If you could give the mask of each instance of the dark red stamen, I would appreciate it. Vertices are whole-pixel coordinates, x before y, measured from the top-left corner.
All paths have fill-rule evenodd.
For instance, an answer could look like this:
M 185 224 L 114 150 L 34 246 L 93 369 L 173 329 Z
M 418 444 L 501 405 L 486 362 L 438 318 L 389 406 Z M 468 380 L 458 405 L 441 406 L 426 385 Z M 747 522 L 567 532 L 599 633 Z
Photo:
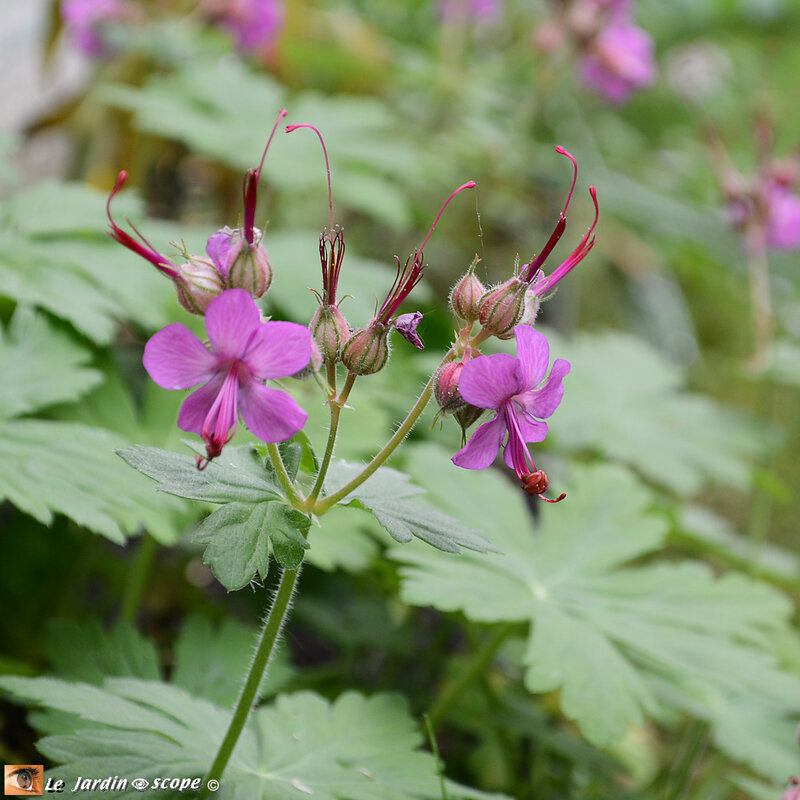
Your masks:
M 133 225 L 128 219 L 128 223 L 144 245 L 140 243 L 116 224 L 111 214 L 111 202 L 124 184 L 128 176 L 127 171 L 121 171 L 118 175 L 115 185 L 107 201 L 107 214 L 111 228 L 110 236 L 115 240 L 133 252 L 147 260 L 164 274 L 173 279 L 178 279 L 179 274 L 174 268 L 174 264 L 158 252 Z
M 319 240 L 319 249 L 323 281 L 323 291 L 322 302 L 326 305 L 334 305 L 336 301 L 336 292 L 345 250 L 345 245 L 342 228 L 337 227 L 331 235 L 323 232 Z

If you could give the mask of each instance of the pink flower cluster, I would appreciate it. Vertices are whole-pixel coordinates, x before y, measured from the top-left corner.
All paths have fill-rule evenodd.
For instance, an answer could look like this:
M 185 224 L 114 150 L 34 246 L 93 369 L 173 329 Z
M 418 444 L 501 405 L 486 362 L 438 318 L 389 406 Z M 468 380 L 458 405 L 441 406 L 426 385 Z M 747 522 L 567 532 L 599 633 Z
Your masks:
M 107 43 L 102 38 L 102 27 L 109 22 L 120 21 L 128 16 L 129 9 L 125 0 L 64 0 L 60 7 L 62 20 L 77 47 L 85 53 L 94 57 L 109 55 L 111 51 Z
M 783 162 L 766 157 L 756 178 L 749 181 L 726 165 L 720 169 L 722 187 L 727 199 L 726 213 L 730 222 L 748 237 L 757 234 L 767 246 L 778 250 L 791 251 L 800 248 L 800 196 L 793 191 L 800 172 L 800 159 L 796 156 Z
M 205 15 L 221 28 L 233 36 L 237 49 L 246 53 L 257 53 L 265 50 L 275 43 L 281 31 L 284 15 L 284 8 L 281 0 L 206 0 L 201 6 Z
M 546 52 L 555 49 L 568 40 L 574 42 L 578 50 L 577 75 L 581 83 L 613 104 L 624 104 L 635 91 L 651 85 L 657 76 L 652 36 L 634 23 L 633 4 L 627 0 L 570 0 L 564 4 L 561 15 L 542 24 L 534 34 L 534 42 L 539 49 Z

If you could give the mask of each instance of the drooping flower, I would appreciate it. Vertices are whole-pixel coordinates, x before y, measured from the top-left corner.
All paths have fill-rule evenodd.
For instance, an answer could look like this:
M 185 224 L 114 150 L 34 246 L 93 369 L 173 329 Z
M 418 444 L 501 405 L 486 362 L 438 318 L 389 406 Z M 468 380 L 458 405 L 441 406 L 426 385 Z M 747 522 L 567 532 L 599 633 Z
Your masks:
M 103 40 L 101 33 L 103 25 L 110 22 L 117 21 L 125 17 L 127 12 L 126 4 L 121 0 L 64 0 L 60 7 L 62 19 L 77 47 L 88 55 L 95 56 L 109 55 L 110 51 L 108 44 Z
M 585 55 L 578 62 L 578 73 L 581 80 L 589 87 L 612 103 L 619 104 L 626 102 L 634 91 L 652 84 L 656 76 L 653 39 L 645 30 L 624 19 L 617 19 L 600 31 L 592 40 Z
M 253 53 L 267 49 L 276 41 L 283 23 L 284 10 L 282 0 L 204 0 L 203 9 L 213 22 L 233 35 L 238 50 Z
M 547 476 L 535 466 L 526 444 L 544 441 L 548 432 L 547 423 L 543 421 L 555 412 L 563 396 L 563 378 L 570 372 L 570 362 L 556 358 L 546 382 L 545 378 L 549 364 L 549 345 L 545 336 L 531 327 L 519 324 L 515 329 L 517 356 L 498 354 L 477 357 L 467 362 L 461 371 L 458 383 L 459 392 L 466 402 L 478 408 L 496 410 L 496 416 L 476 429 L 468 443 L 451 459 L 456 465 L 468 469 L 484 469 L 492 464 L 504 443 L 504 461 L 516 474 L 527 492 L 549 502 L 558 502 L 564 495 L 554 501 L 542 496 L 547 487 Z
M 265 381 L 293 375 L 307 365 L 311 356 L 311 337 L 306 327 L 290 322 L 262 322 L 259 311 L 252 297 L 242 289 L 226 290 L 210 303 L 204 315 L 210 350 L 181 323 L 170 324 L 151 338 L 145 348 L 143 363 L 152 379 L 162 388 L 176 390 L 202 385 L 186 398 L 180 409 L 178 424 L 181 429 L 199 434 L 206 443 L 208 461 L 218 456 L 236 431 L 239 412 L 250 431 L 266 443 L 288 440 L 303 427 L 308 416 L 287 393 L 264 386 Z

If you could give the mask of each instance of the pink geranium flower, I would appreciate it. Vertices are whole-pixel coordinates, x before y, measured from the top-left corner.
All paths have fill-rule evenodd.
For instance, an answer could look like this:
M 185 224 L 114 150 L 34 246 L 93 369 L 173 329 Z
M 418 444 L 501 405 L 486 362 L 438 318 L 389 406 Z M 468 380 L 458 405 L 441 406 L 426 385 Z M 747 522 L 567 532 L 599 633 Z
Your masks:
M 210 345 L 210 350 L 181 323 L 173 323 L 154 335 L 146 344 L 143 362 L 152 379 L 163 388 L 177 390 L 204 384 L 185 399 L 180 409 L 178 424 L 181 429 L 200 434 L 206 443 L 208 461 L 217 456 L 236 431 L 239 413 L 252 433 L 265 442 L 272 443 L 288 440 L 304 426 L 307 415 L 286 392 L 266 387 L 264 381 L 294 375 L 309 363 L 311 355 L 311 338 L 308 329 L 301 325 L 288 322 L 262 322 L 258 308 L 250 295 L 242 289 L 231 289 L 223 292 L 209 304 L 205 316 L 206 329 Z
M 245 52 L 257 52 L 271 46 L 277 38 L 283 22 L 284 10 L 282 0 L 208 0 L 203 6 L 217 24 L 231 33 L 235 39 L 237 48 Z
M 791 777 L 788 782 L 787 789 L 781 797 L 781 800 L 800 800 L 800 778 L 795 777 Z
M 97 56 L 108 54 L 109 48 L 100 35 L 100 29 L 103 24 L 111 21 L 118 20 L 125 16 L 126 10 L 125 4 L 119 0 L 65 0 L 61 5 L 61 16 L 75 43 L 81 50 L 89 55 Z
M 542 471 L 537 470 L 528 450 L 527 443 L 542 442 L 548 434 L 548 425 L 543 420 L 551 416 L 560 404 L 564 390 L 562 380 L 569 372 L 571 364 L 563 359 L 556 359 L 546 381 L 542 386 L 549 364 L 549 345 L 544 335 L 526 325 L 519 325 L 514 328 L 517 344 L 517 358 L 506 354 L 476 357 L 465 364 L 459 378 L 458 386 L 460 394 L 466 402 L 479 408 L 495 410 L 497 414 L 493 419 L 477 428 L 470 440 L 452 459 L 456 465 L 468 469 L 485 469 L 493 463 L 505 439 L 504 458 L 506 465 L 513 469 L 527 491 L 551 502 L 558 502 L 564 495 L 553 501 L 541 496 L 547 487 L 547 477 Z
M 578 73 L 584 83 L 612 103 L 625 103 L 633 91 L 651 84 L 656 76 L 653 40 L 647 32 L 626 20 L 618 20 L 605 27 L 592 41 L 588 54 L 581 59 L 578 66 Z
M 800 247 L 800 196 L 792 193 L 788 187 L 777 182 L 771 182 L 764 188 L 763 198 L 766 209 L 766 239 L 768 246 L 784 250 L 792 250 Z

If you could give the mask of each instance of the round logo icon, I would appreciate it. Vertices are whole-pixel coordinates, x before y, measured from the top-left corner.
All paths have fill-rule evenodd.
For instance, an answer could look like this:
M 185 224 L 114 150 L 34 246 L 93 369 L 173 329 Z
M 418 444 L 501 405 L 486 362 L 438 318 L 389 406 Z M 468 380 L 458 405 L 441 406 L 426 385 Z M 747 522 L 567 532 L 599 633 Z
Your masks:
M 148 780 L 141 778 L 136 778 L 131 781 L 132 787 L 137 790 L 141 792 L 148 788 L 149 784 Z
M 207 787 L 209 791 L 216 792 L 219 788 L 219 781 L 212 779 L 207 782 Z

